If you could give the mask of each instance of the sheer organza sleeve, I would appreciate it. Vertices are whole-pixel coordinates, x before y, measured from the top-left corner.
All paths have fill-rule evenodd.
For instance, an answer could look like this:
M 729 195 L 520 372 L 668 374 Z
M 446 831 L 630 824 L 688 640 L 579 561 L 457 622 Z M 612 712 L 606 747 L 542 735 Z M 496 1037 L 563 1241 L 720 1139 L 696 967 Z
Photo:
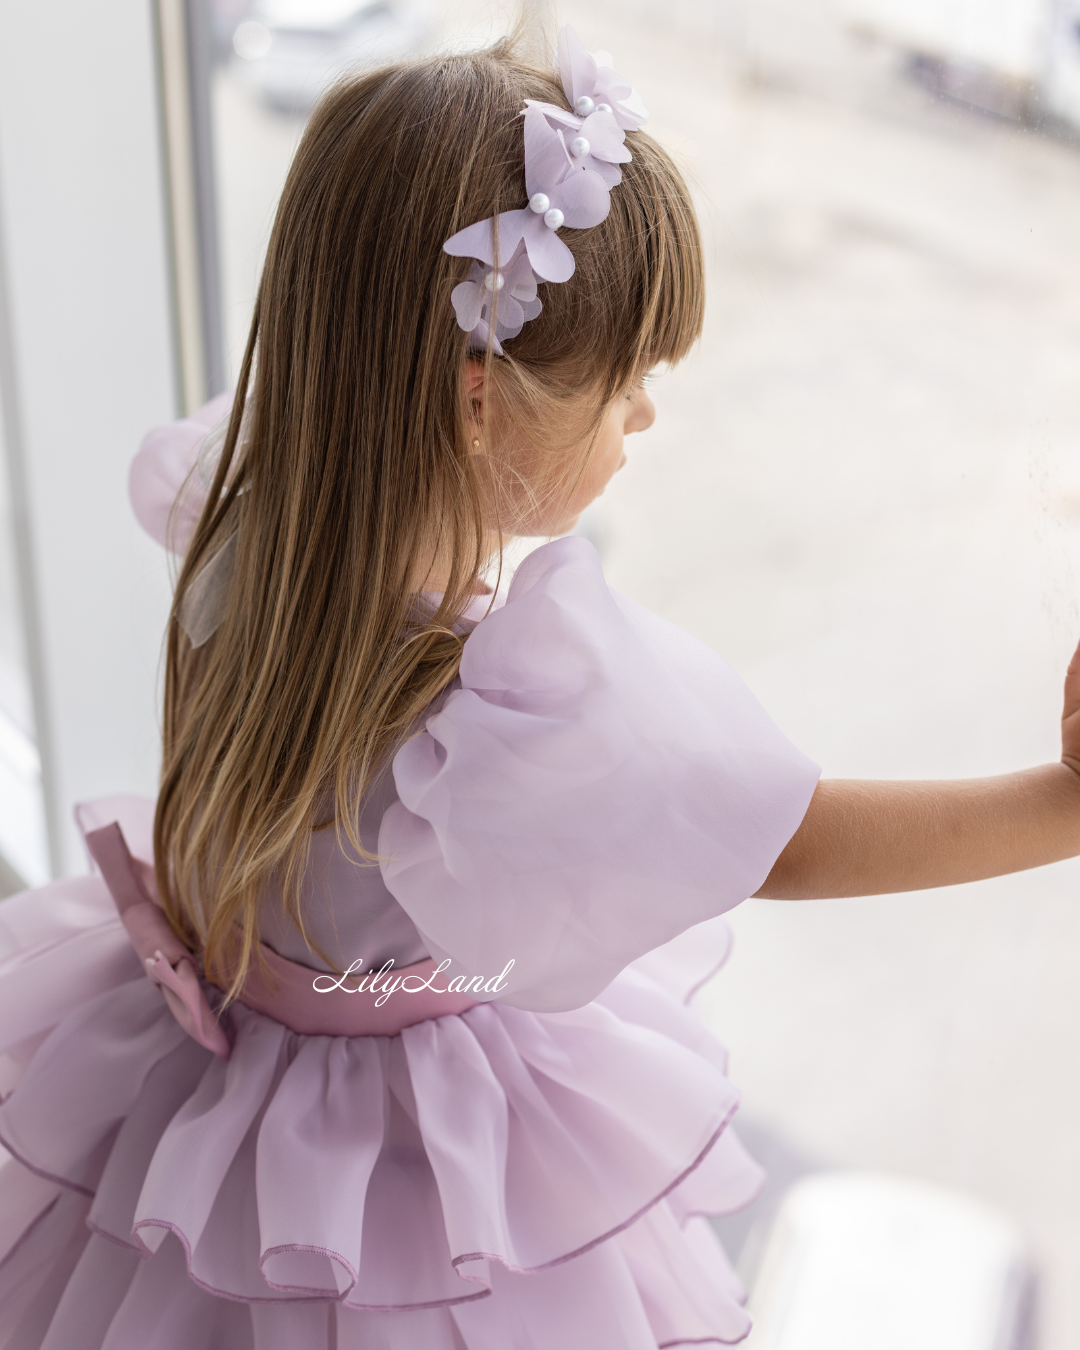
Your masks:
M 233 399 L 232 393 L 225 393 L 212 400 L 190 416 L 154 429 L 145 436 L 129 472 L 129 494 L 136 518 L 152 537 L 172 552 L 181 555 L 185 552 L 205 504 L 206 491 L 197 473 L 193 473 L 199 448 L 206 436 L 229 412 Z
M 480 622 L 465 643 L 459 684 L 396 755 L 393 768 L 399 799 L 384 815 L 379 844 L 383 880 L 414 921 L 431 955 L 452 962 L 448 973 L 495 977 L 514 960 L 497 993 L 473 993 L 531 1011 L 568 1011 L 593 999 L 625 966 L 697 924 L 724 912 L 756 891 L 805 814 L 821 770 L 784 737 L 737 675 L 707 646 L 607 587 L 595 550 L 582 538 L 568 537 L 540 547 L 518 568 L 505 605 Z

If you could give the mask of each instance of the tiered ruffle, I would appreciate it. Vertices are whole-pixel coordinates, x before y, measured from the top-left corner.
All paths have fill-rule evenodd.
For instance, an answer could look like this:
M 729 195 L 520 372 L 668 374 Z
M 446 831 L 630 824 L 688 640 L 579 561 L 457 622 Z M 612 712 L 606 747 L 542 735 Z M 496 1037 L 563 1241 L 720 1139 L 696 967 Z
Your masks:
M 753 1197 L 761 1178 L 728 1127 L 738 1096 L 726 1078 L 725 1053 L 681 997 L 723 959 L 728 939 L 721 919 L 700 926 L 624 971 L 596 1001 L 571 1012 L 532 1013 L 493 1002 L 409 1027 L 399 1037 L 306 1037 L 240 1005 L 233 1008 L 234 1054 L 223 1062 L 188 1038 L 138 969 L 100 880 L 88 877 L 25 893 L 0 907 L 8 949 L 0 970 L 0 1025 L 7 1034 L 6 1080 L 19 1083 L 0 1108 L 0 1136 L 13 1157 L 0 1170 L 0 1347 L 4 1350 L 235 1350 L 334 1346 L 412 1350 L 656 1350 L 657 1346 L 735 1342 L 749 1330 L 740 1287 L 703 1215 L 730 1212 Z

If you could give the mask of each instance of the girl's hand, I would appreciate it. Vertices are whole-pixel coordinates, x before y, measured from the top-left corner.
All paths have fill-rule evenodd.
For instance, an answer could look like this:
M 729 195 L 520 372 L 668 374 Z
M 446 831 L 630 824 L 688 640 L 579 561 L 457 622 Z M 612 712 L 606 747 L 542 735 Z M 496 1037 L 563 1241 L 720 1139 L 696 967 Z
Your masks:
M 1068 665 L 1064 687 L 1064 702 L 1062 718 L 1062 749 L 1061 762 L 1080 775 L 1080 646 L 1079 644 Z

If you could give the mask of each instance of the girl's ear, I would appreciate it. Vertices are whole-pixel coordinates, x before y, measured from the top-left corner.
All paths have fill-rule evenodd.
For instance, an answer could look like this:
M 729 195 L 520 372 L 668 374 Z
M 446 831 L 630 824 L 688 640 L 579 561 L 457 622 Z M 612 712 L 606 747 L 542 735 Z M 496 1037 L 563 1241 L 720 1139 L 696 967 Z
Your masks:
M 485 371 L 483 363 L 473 358 L 468 358 L 465 365 L 464 391 L 467 399 L 483 391 L 485 380 Z
M 473 453 L 482 453 L 484 411 L 486 380 L 484 365 L 477 360 L 467 359 L 463 383 L 463 393 L 467 428 L 471 443 L 470 448 Z

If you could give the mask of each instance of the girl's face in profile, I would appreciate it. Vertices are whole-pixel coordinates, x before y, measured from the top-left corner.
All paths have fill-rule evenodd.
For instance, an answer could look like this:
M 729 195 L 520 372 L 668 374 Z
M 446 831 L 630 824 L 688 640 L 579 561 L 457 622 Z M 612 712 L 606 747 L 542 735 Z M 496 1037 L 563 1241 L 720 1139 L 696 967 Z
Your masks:
M 587 443 L 578 447 L 578 455 L 588 456 L 586 466 L 564 506 L 562 519 L 551 523 L 544 533 L 560 534 L 572 529 L 585 508 L 602 493 L 613 476 L 626 462 L 623 441 L 627 434 L 648 429 L 655 421 L 655 408 L 642 379 L 626 394 L 617 396 L 607 407 L 593 451 L 588 453 Z
M 498 513 L 503 534 L 531 537 L 556 536 L 571 531 L 588 505 L 598 497 L 625 462 L 624 436 L 649 428 L 655 420 L 655 407 L 645 388 L 645 379 L 640 379 L 628 392 L 615 396 L 604 410 L 598 431 L 593 432 L 595 407 L 586 396 L 566 403 L 561 435 L 553 451 L 550 430 L 535 439 L 519 430 L 499 437 L 493 457 L 498 465 L 500 509 Z

